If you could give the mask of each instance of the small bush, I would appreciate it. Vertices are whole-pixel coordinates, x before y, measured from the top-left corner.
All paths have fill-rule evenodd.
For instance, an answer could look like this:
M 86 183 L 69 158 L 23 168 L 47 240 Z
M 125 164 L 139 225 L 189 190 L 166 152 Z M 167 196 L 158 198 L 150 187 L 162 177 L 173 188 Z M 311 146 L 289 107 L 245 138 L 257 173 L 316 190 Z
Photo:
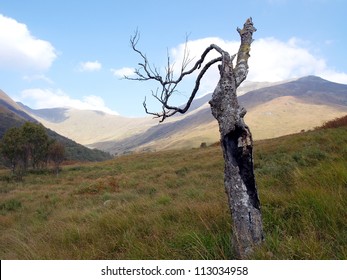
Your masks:
M 337 118 L 333 120 L 326 122 L 320 127 L 316 128 L 319 129 L 335 128 L 347 126 L 347 114 L 346 116 L 339 118 Z
M 11 211 L 15 211 L 21 208 L 22 206 L 21 202 L 19 200 L 15 199 L 11 199 L 7 201 L 6 201 L 1 204 L 0 205 L 0 210 L 2 214 L 6 214 L 4 213 Z
M 77 190 L 77 194 L 88 194 L 92 195 L 101 194 L 106 192 L 115 193 L 113 192 L 118 192 L 120 191 L 120 187 L 118 182 L 116 178 L 112 177 L 106 177 L 108 178 L 103 178 L 99 179 L 94 182 L 90 183 L 86 186 L 81 187 Z

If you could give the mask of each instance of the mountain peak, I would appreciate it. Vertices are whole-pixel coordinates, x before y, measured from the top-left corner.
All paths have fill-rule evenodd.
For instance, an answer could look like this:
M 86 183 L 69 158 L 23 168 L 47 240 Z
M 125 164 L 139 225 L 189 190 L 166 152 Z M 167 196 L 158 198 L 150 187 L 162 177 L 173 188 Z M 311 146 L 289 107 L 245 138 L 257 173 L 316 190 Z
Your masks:
M 326 84 L 335 85 L 345 85 L 347 84 L 335 82 L 324 79 L 318 76 L 310 75 L 298 79 L 295 81 L 299 82 L 314 83 L 318 85 Z
M 324 82 L 330 82 L 320 77 L 312 75 L 308 75 L 310 76 L 307 76 L 300 78 L 295 81 L 300 82 L 312 82 L 316 83 L 319 82 L 317 83 Z

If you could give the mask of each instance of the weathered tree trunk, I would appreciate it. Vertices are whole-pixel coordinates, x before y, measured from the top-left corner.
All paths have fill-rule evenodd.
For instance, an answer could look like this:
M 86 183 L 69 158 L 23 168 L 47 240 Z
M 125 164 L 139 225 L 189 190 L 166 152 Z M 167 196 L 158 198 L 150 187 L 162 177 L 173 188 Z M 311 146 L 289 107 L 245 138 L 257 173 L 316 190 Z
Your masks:
M 169 57 L 165 77 L 162 77 L 156 67 L 151 67 L 145 54 L 136 48 L 139 38 L 137 31 L 130 41 L 133 50 L 139 54 L 143 60 L 139 69 L 134 70 L 137 78 L 124 77 L 128 79 L 141 81 L 156 80 L 161 86 L 161 90 L 151 94 L 162 104 L 162 112 L 154 113 L 147 110 L 146 99 L 143 104 L 146 112 L 160 119 L 160 122 L 177 113 L 185 113 L 189 108 L 199 88 L 201 79 L 209 68 L 214 64 L 221 61 L 223 63 L 219 66 L 220 74 L 220 79 L 210 102 L 212 114 L 218 120 L 225 163 L 225 188 L 228 196 L 229 206 L 233 222 L 233 244 L 238 258 L 245 258 L 256 244 L 260 243 L 263 239 L 263 233 L 260 207 L 253 169 L 252 144 L 252 137 L 249 129 L 242 119 L 247 111 L 239 106 L 236 94 L 236 88 L 247 78 L 249 53 L 252 40 L 252 35 L 256 30 L 250 17 L 245 23 L 242 29 L 237 29 L 241 38 L 241 44 L 237 56 L 237 61 L 234 69 L 232 62 L 236 55 L 232 57 L 217 45 L 213 44 L 207 47 L 191 69 L 185 70 L 189 63 L 188 51 L 185 52 L 180 75 L 175 80 Z M 192 73 L 200 68 L 191 96 L 184 107 L 169 105 L 169 99 L 176 90 L 176 86 L 180 83 L 185 76 Z M 211 60 L 202 67 L 204 61 L 208 53 L 213 50 L 217 51 L 221 56 Z
M 222 65 L 219 66 L 220 74 L 220 79 L 210 102 L 212 113 L 219 123 L 219 127 L 221 138 L 221 144 L 225 162 L 224 181 L 233 223 L 233 246 L 238 258 L 245 258 L 251 252 L 254 245 L 259 244 L 263 239 L 262 221 L 260 207 L 254 175 L 253 166 L 253 158 L 252 151 L 253 145 L 251 133 L 243 118 L 246 113 L 245 109 L 239 106 L 236 93 L 236 89 L 247 76 L 248 68 L 247 62 L 249 55 L 250 45 L 252 41 L 252 34 L 255 30 L 250 18 L 245 24 L 243 30 L 237 29 L 241 37 L 241 44 L 238 55 L 236 67 L 234 69 L 232 62 L 235 56 L 231 57 L 227 52 L 222 51 Z

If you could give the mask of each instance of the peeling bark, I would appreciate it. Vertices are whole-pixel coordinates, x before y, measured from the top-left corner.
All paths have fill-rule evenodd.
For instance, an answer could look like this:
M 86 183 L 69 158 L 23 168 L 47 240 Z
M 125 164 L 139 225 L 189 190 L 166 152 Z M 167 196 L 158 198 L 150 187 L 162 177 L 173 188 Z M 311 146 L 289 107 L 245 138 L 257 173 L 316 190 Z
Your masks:
M 241 37 L 241 44 L 235 69 L 232 64 L 234 57 L 231 57 L 227 52 L 222 52 L 222 64 L 219 68 L 220 72 L 220 79 L 210 102 L 212 114 L 218 120 L 221 139 L 221 144 L 225 163 L 224 180 L 230 210 L 233 222 L 233 245 L 236 253 L 239 258 L 245 258 L 251 252 L 253 247 L 263 241 L 263 236 L 262 221 L 260 207 L 260 202 L 258 197 L 253 168 L 253 142 L 251 133 L 243 118 L 246 114 L 246 110 L 239 106 L 236 93 L 236 89 L 247 76 L 249 51 L 252 40 L 252 34 L 255 30 L 251 21 L 249 19 L 242 30 L 238 29 Z

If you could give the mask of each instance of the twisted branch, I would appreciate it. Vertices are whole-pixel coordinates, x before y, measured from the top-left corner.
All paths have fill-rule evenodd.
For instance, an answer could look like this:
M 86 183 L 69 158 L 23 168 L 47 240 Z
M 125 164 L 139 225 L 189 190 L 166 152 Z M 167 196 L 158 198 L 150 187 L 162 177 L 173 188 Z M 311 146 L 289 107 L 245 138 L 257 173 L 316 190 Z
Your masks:
M 199 60 L 197 60 L 193 67 L 188 70 L 186 70 L 191 61 L 189 58 L 189 53 L 187 49 L 187 41 L 186 44 L 180 74 L 176 79 L 174 79 L 172 66 L 170 62 L 170 57 L 168 56 L 166 71 L 166 74 L 164 78 L 160 75 L 158 70 L 155 66 L 151 67 L 146 56 L 146 55 L 137 48 L 137 44 L 139 40 L 139 35 L 137 31 L 134 36 L 130 40 L 131 45 L 133 50 L 141 56 L 143 62 L 138 64 L 141 67 L 135 70 L 136 78 L 125 76 L 125 79 L 141 81 L 154 80 L 158 81 L 161 86 L 161 91 L 158 95 L 159 87 L 154 94 L 152 91 L 152 96 L 158 100 L 162 105 L 162 111 L 158 113 L 149 111 L 146 102 L 146 97 L 143 103 L 144 108 L 146 113 L 161 119 L 160 122 L 162 122 L 168 117 L 172 116 L 177 113 L 185 113 L 189 108 L 199 89 L 201 79 L 210 67 L 217 62 L 222 61 L 222 56 L 216 58 L 206 63 L 199 73 L 195 82 L 195 86 L 185 106 L 183 107 L 172 106 L 168 103 L 171 96 L 176 90 L 177 85 L 182 81 L 184 77 L 194 72 L 195 70 L 200 69 L 208 53 L 214 49 L 221 54 L 223 54 L 223 50 L 216 45 L 212 44 L 204 51 Z
M 147 57 L 144 53 L 137 48 L 140 36 L 137 30 L 132 38 L 131 36 L 130 42 L 132 49 L 139 54 L 143 61 L 137 65 L 141 66 L 134 71 L 137 77 L 133 78 L 128 76 L 124 76 L 125 79 L 131 80 L 142 81 L 155 80 L 160 84 L 155 93 L 152 91 L 152 96 L 158 100 L 162 106 L 162 111 L 157 113 L 148 110 L 145 97 L 143 104 L 146 113 L 152 115 L 156 118 L 160 118 L 160 122 L 163 122 L 166 118 L 174 115 L 178 113 L 184 114 L 189 108 L 199 89 L 201 79 L 209 68 L 215 63 L 223 61 L 223 58 L 230 55 L 214 43 L 207 47 L 195 64 L 188 70 L 187 69 L 189 65 L 192 61 L 189 57 L 189 52 L 187 48 L 187 37 L 184 53 L 184 55 L 179 76 L 175 80 L 173 73 L 173 65 L 171 65 L 169 54 L 167 60 L 166 73 L 164 77 L 160 75 L 158 68 L 149 64 Z M 241 38 L 241 44 L 237 56 L 237 64 L 235 68 L 235 74 L 236 86 L 239 86 L 246 77 L 248 72 L 248 63 L 250 45 L 252 41 L 252 33 L 257 30 L 253 26 L 252 20 L 250 17 L 244 25 L 242 30 L 238 28 L 237 30 Z M 220 55 L 220 56 L 206 63 L 197 76 L 193 90 L 186 104 L 182 107 L 180 107 L 169 105 L 169 101 L 172 94 L 176 92 L 176 87 L 183 79 L 186 76 L 201 68 L 208 53 L 213 50 L 217 51 Z M 231 57 L 231 60 L 237 55 L 235 55 Z

